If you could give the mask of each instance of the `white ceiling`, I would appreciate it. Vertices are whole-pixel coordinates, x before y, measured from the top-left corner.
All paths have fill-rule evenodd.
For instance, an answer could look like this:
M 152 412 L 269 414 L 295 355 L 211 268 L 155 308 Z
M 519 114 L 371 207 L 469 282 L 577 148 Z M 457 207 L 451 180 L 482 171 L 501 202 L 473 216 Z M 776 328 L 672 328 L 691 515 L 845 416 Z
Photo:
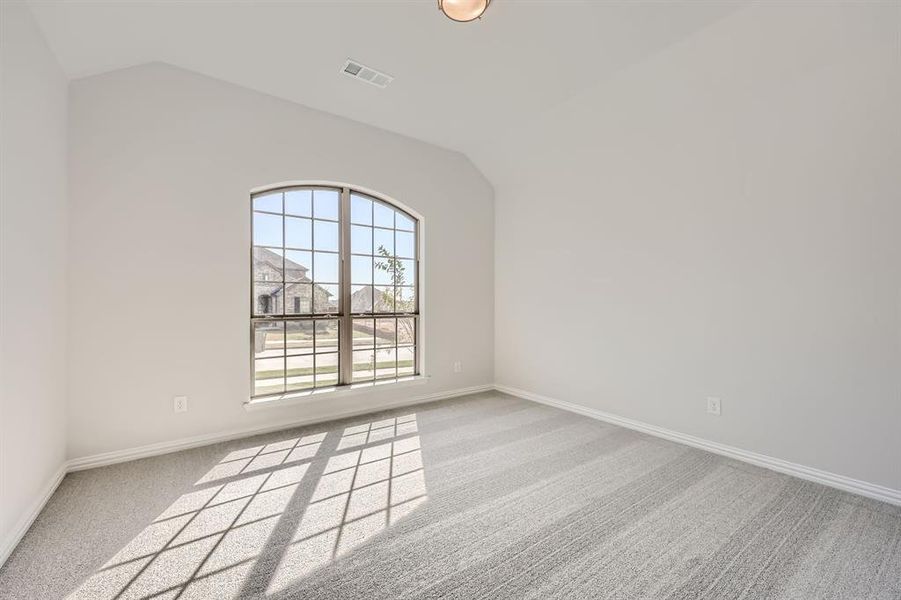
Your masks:
M 511 127 L 527 125 L 532 117 L 608 77 L 614 72 L 653 54 L 740 8 L 740 2 L 691 0 L 653 2 L 494 0 L 482 21 L 465 24 L 453 23 L 438 12 L 434 0 L 294 2 L 147 1 L 121 0 L 104 2 L 64 1 L 29 3 L 64 71 L 73 79 L 153 61 L 161 61 L 309 106 L 467 153 Z M 339 69 L 349 57 L 396 77 L 386 90 L 341 76 Z

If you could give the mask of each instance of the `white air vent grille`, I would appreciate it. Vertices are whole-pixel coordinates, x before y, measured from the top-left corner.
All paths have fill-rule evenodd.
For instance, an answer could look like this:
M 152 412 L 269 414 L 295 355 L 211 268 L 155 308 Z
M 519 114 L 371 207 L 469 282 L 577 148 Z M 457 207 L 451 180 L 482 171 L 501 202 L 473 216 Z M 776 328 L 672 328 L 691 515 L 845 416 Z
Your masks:
M 350 77 L 381 88 L 384 88 L 393 81 L 393 77 L 387 74 L 366 66 L 349 58 L 342 67 L 341 72 Z

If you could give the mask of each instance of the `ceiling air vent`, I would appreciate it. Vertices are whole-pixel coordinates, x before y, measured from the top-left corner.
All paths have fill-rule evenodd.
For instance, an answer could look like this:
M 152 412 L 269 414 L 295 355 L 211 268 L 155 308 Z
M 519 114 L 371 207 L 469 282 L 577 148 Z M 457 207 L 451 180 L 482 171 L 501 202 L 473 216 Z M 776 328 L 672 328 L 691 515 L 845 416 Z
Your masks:
M 345 63 L 341 70 L 342 73 L 352 78 L 383 88 L 393 81 L 393 77 L 384 73 L 371 68 L 349 58 Z

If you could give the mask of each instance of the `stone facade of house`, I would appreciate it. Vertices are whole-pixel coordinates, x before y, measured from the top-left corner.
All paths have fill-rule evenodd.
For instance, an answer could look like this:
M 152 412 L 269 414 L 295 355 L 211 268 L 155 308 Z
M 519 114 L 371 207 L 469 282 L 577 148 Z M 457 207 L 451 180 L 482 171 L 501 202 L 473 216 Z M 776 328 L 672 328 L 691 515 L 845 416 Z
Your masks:
M 266 248 L 255 248 L 253 254 L 255 314 L 307 314 L 313 312 L 338 312 L 338 298 L 322 287 L 314 284 L 308 276 L 308 269 Z M 285 273 L 287 281 L 282 281 L 283 259 Z

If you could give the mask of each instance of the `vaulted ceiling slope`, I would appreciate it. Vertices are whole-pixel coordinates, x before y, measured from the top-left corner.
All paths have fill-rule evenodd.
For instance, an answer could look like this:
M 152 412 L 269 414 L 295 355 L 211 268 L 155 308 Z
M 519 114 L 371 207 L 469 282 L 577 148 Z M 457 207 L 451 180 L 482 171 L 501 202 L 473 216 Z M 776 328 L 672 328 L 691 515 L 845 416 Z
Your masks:
M 901 94 L 901 3 L 896 0 L 812 2 L 756 2 L 635 63 L 582 88 L 579 92 L 535 114 L 525 127 L 509 127 L 467 154 L 498 190 L 519 186 L 531 178 L 525 173 L 536 173 L 552 187 L 563 177 L 571 181 L 586 176 L 602 178 L 612 156 L 627 154 L 636 169 L 648 168 L 646 152 L 674 141 L 673 156 L 690 156 L 703 146 L 699 139 L 731 127 L 741 129 L 750 123 L 759 122 L 758 132 L 781 120 L 785 141 L 798 142 L 789 132 L 796 124 L 791 107 L 801 89 L 807 94 L 802 115 L 821 118 L 816 128 L 837 134 L 847 125 L 824 116 L 830 108 L 838 111 L 845 93 L 875 107 L 888 96 Z M 869 146 L 899 139 L 897 102 L 894 107 L 882 121 L 874 111 L 869 116 L 876 124 Z M 723 144 L 723 153 L 752 147 L 746 140 L 731 139 Z M 564 156 L 565 172 L 554 173 L 549 164 Z M 649 171 L 643 176 L 654 177 L 659 174 Z
M 742 8 L 743 2 L 687 0 L 664 2 L 613 1 L 495 0 L 481 22 L 457 24 L 441 16 L 434 1 L 178 2 L 121 0 L 113 2 L 29 2 L 49 43 L 69 77 L 75 79 L 148 62 L 163 62 L 468 154 L 507 131 L 527 126 L 538 114 Z M 342 76 L 338 70 L 349 57 L 396 77 L 389 87 L 383 90 Z

